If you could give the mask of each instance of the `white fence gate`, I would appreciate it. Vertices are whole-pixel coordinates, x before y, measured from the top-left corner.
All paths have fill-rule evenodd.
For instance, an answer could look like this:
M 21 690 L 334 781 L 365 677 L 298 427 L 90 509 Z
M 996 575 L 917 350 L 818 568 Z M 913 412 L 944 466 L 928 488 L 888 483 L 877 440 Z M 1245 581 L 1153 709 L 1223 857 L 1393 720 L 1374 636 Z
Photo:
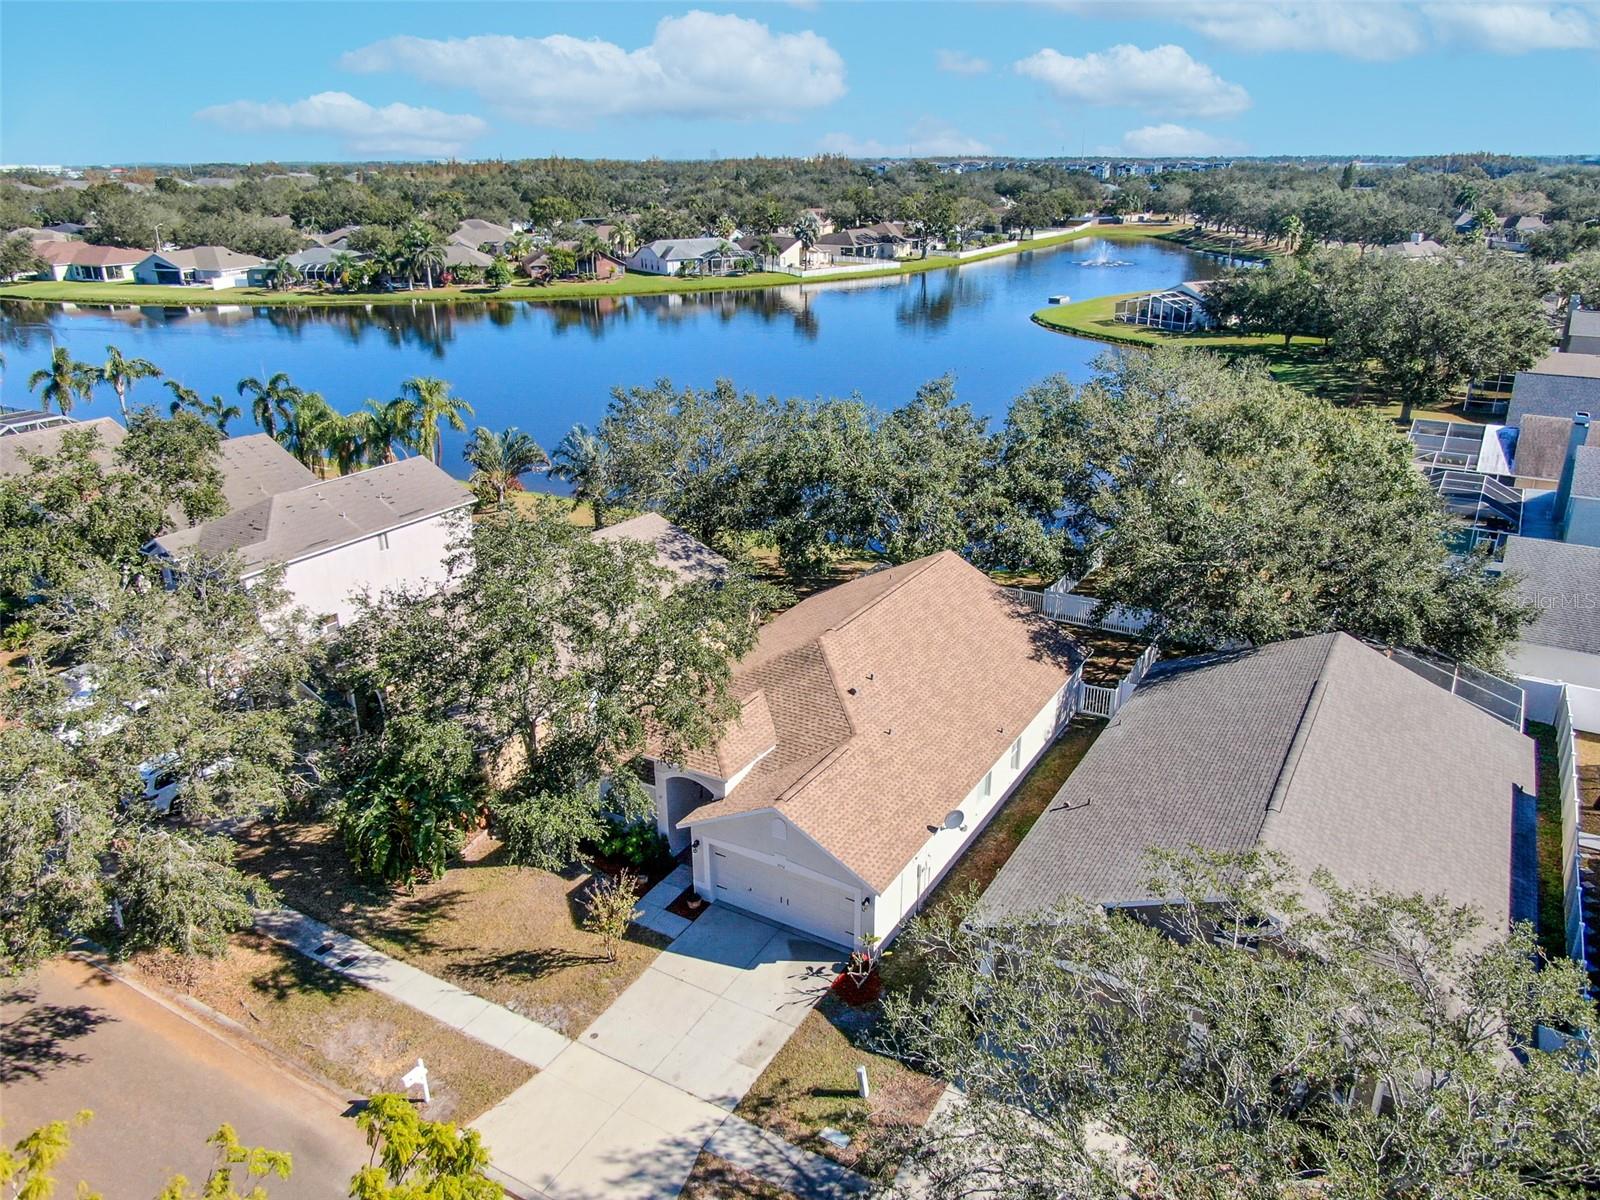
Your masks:
M 1159 657 L 1158 647 L 1152 644 L 1144 650 L 1134 663 L 1129 672 L 1115 687 L 1085 684 L 1080 687 L 1079 711 L 1087 715 L 1110 719 L 1133 694 L 1139 684 Z

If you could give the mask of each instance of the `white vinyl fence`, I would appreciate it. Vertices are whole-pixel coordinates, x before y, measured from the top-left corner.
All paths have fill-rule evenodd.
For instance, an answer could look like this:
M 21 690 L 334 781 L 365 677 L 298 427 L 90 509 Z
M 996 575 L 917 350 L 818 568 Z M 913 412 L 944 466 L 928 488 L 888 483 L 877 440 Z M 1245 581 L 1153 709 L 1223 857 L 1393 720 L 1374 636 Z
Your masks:
M 1052 588 L 1042 592 L 1018 588 L 1005 588 L 1008 594 L 1047 616 L 1071 624 L 1139 636 L 1145 633 L 1154 622 L 1154 614 L 1146 610 L 1113 605 L 1102 618 L 1094 616 L 1100 602 L 1094 598 L 1078 595 Z
M 1127 675 L 1114 687 L 1085 684 L 1081 686 L 1079 710 L 1087 715 L 1110 719 L 1133 694 L 1136 688 L 1160 656 L 1158 647 L 1152 643 L 1137 659 Z

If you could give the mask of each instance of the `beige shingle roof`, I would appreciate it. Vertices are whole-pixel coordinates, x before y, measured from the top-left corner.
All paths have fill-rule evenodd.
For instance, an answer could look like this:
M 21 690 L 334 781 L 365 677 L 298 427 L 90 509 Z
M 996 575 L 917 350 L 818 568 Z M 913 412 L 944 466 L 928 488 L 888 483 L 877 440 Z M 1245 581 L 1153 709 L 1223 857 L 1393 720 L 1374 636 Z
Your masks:
M 472 498 L 463 485 L 425 458 L 415 457 L 271 496 L 203 524 L 169 533 L 154 540 L 153 545 L 170 556 L 194 549 L 209 554 L 237 553 L 248 569 L 289 562 L 448 511 L 469 506 Z
M 649 545 L 659 566 L 671 572 L 684 583 L 723 579 L 728 571 L 728 561 L 657 513 L 649 512 L 595 531 L 591 536 L 607 542 L 634 541 Z
M 30 470 L 25 456 L 51 456 L 59 451 L 64 437 L 69 432 L 92 430 L 99 434 L 99 443 L 93 456 L 102 466 L 108 466 L 114 461 L 114 451 L 126 436 L 126 430 L 113 418 L 104 417 L 83 421 L 72 421 L 0 437 L 0 475 L 22 474 Z
M 686 765 L 720 778 L 759 748 L 769 718 L 776 745 L 726 797 L 701 806 L 687 820 L 691 824 L 765 808 L 775 808 L 878 891 L 887 886 L 927 840 L 930 828 L 960 804 L 1027 725 L 1068 680 L 1082 657 L 1064 628 L 1028 610 L 954 553 L 945 552 L 853 580 L 808 599 L 772 621 L 735 672 L 734 689 L 747 708 L 716 753 L 699 756 Z
M 224 439 L 220 446 L 219 468 L 223 477 L 222 489 L 229 511 L 274 495 L 314 484 L 317 477 L 264 432 Z

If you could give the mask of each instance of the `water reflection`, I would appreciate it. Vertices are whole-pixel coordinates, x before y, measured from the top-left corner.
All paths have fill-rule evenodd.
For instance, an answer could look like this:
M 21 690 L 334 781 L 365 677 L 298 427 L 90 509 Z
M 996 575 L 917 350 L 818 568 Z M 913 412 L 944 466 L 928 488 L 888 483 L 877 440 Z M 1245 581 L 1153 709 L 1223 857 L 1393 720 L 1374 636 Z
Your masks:
M 953 373 L 962 398 L 983 414 L 999 416 L 1019 391 L 1053 372 L 1082 378 L 1102 345 L 1040 331 L 1027 318 L 1057 292 L 1077 299 L 1151 289 L 1217 274 L 1224 265 L 1160 241 L 1117 242 L 1114 255 L 1130 266 L 1079 271 L 1074 264 L 1100 253 L 1098 239 L 914 275 L 746 290 L 589 297 L 554 302 L 358 303 L 321 307 L 181 308 L 0 303 L 0 342 L 6 346 L 7 372 L 0 380 L 0 403 L 29 404 L 25 380 L 56 344 L 65 345 L 79 361 L 103 362 L 107 343 L 159 364 L 168 376 L 204 393 L 232 394 L 239 378 L 283 371 L 344 409 L 393 393 L 411 375 L 445 376 L 475 406 L 477 422 L 498 428 L 516 424 L 550 447 L 574 421 L 597 422 L 612 387 L 646 384 L 665 375 L 681 385 L 707 386 L 725 376 L 742 387 L 783 396 L 860 395 L 883 408 L 903 403 L 927 379 Z M 465 434 L 446 437 L 447 460 L 457 455 Z M 135 397 L 153 401 L 159 388 L 139 384 Z M 101 395 L 84 410 L 103 413 L 108 400 Z

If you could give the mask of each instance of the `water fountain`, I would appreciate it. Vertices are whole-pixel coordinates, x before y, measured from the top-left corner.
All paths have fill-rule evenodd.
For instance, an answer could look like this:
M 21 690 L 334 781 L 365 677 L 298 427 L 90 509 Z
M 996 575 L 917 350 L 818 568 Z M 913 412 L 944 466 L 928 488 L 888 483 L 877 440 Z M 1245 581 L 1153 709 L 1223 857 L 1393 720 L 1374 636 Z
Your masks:
M 1110 258 L 1110 243 L 1101 240 L 1093 256 L 1079 261 L 1075 265 L 1082 267 L 1112 268 L 1132 265 L 1130 261 Z

